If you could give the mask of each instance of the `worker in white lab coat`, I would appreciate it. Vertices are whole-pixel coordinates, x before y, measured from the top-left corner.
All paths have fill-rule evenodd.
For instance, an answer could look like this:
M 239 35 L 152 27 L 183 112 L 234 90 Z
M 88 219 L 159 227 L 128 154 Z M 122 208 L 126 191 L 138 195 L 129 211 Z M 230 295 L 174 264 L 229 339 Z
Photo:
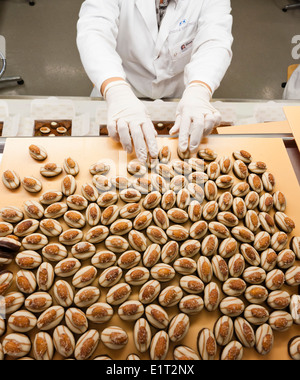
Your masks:
M 203 135 L 208 135 L 221 119 L 220 113 L 212 106 L 211 99 L 214 92 L 219 86 L 230 64 L 232 56 L 232 21 L 230 0 L 85 0 L 81 9 L 78 24 L 77 42 L 82 62 L 89 77 L 95 86 L 94 95 L 103 96 L 107 102 L 108 112 L 108 130 L 111 137 L 120 142 L 128 152 L 132 152 L 134 146 L 138 158 L 144 161 L 147 157 L 147 147 L 152 158 L 158 155 L 155 130 L 147 110 L 138 97 L 145 97 L 153 99 L 166 98 L 181 98 L 177 109 L 175 125 L 170 132 L 171 136 L 179 134 L 179 148 L 183 153 L 189 149 L 193 152 L 197 150 Z

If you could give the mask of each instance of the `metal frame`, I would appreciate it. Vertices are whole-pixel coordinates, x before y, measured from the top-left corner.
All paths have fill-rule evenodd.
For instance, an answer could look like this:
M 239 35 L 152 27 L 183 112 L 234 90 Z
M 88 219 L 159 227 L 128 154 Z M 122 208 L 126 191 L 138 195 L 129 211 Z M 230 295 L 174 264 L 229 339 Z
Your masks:
M 297 0 L 297 3 L 296 4 L 292 4 L 285 6 L 282 10 L 284 11 L 282 12 L 287 12 L 289 10 L 300 8 L 300 0 Z
M 2 61 L 2 67 L 0 71 L 0 84 L 2 83 L 17 82 L 18 85 L 22 85 L 24 84 L 24 80 L 19 76 L 13 76 L 2 78 L 3 74 L 4 75 L 7 65 L 7 64 L 6 60 L 4 56 L 0 51 L 0 61 Z

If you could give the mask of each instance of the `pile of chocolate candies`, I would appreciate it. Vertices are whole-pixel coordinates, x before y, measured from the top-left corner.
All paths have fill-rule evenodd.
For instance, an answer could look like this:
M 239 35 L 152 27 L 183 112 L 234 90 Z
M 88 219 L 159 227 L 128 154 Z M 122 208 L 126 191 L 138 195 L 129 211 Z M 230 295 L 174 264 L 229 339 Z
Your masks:
M 140 355 L 151 360 L 165 360 L 173 346 L 173 359 L 208 360 L 242 360 L 245 348 L 252 348 L 262 355 L 269 354 L 274 344 L 274 331 L 285 332 L 295 324 L 300 325 L 300 298 L 295 291 L 300 283 L 300 238 L 291 236 L 296 224 L 286 214 L 286 199 L 284 194 L 276 189 L 275 179 L 264 162 L 254 162 L 250 153 L 242 150 L 233 152 L 233 157 L 220 157 L 211 149 L 201 149 L 195 158 L 188 153 L 178 152 L 180 159 L 173 160 L 168 145 L 160 148 L 159 159 L 149 159 L 146 165 L 135 160 L 128 163 L 127 171 L 132 177 L 123 176 L 109 177 L 110 166 L 103 160 L 90 167 L 91 181 L 78 188 L 76 177 L 79 172 L 79 163 L 68 157 L 61 166 L 53 163 L 43 164 L 39 173 L 45 178 L 52 178 L 65 173 L 60 189 L 43 192 L 43 181 L 33 177 L 20 178 L 16 172 L 7 169 L 2 176 L 3 183 L 10 191 L 22 186 L 28 193 L 42 193 L 39 199 L 24 202 L 23 210 L 10 205 L 0 210 L 0 263 L 3 268 L 0 274 L 0 358 L 51 360 L 57 351 L 61 358 L 81 360 L 110 360 L 108 355 L 94 355 L 100 343 L 111 352 L 124 348 L 130 342 L 129 333 L 116 322 L 132 322 L 132 340 L 137 353 L 127 356 L 128 360 L 138 360 Z M 199 314 L 204 308 L 209 312 L 220 310 L 220 316 L 212 330 L 200 325 L 197 340 L 198 353 L 181 342 L 189 333 L 192 316 Z M 28 152 L 36 161 L 44 161 L 49 157 L 42 147 L 31 145 Z M 296 337 L 290 341 L 288 349 L 292 359 L 300 360 L 300 338 Z M 9 269 L 13 261 L 18 267 L 17 272 Z M 12 285 L 16 287 L 15 291 L 9 290 Z

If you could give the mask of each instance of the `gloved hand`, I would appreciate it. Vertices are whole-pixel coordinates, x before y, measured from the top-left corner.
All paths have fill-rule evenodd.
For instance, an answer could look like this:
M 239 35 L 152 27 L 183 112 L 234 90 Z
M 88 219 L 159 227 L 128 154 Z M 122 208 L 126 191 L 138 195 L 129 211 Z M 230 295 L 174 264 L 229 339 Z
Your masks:
M 185 152 L 190 149 L 191 153 L 195 153 L 199 146 L 203 136 L 209 135 L 216 126 L 220 125 L 221 119 L 221 115 L 210 103 L 212 95 L 208 88 L 204 84 L 193 83 L 188 86 L 185 91 L 181 100 L 178 105 L 176 115 L 176 120 L 174 126 L 170 131 L 170 135 L 175 135 L 179 133 L 179 149 L 181 152 Z
M 121 143 L 123 147 L 128 153 L 132 153 L 134 144 L 137 157 L 140 161 L 146 162 L 147 158 L 147 146 L 151 157 L 156 158 L 158 154 L 158 148 L 156 140 L 157 133 L 154 127 L 149 114 L 145 106 L 135 95 L 128 84 L 124 81 L 118 81 L 116 82 L 112 82 L 104 92 L 104 96 L 107 102 L 108 112 L 108 122 L 107 124 L 109 136 L 115 140 Z

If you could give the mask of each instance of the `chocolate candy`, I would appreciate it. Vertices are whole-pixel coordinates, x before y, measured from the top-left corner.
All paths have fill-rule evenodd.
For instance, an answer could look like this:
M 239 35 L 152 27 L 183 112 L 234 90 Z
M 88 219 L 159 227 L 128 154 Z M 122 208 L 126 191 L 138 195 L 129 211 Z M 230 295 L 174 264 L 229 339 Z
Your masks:
M 20 209 L 16 207 L 11 206 L 9 207 L 5 207 L 0 210 L 0 215 L 4 222 L 12 223 L 16 223 L 20 222 L 23 218 L 24 217 L 23 213 Z M 42 208 L 41 204 L 40 207 Z
M 50 289 L 53 283 L 54 277 L 54 270 L 51 264 L 46 262 L 43 262 L 38 269 L 36 276 L 37 282 L 37 284 L 40 290 L 46 291 Z
M 44 161 L 48 156 L 47 152 L 46 151 L 43 147 L 35 145 L 30 145 L 29 148 L 29 153 L 32 158 L 38 161 Z
M 143 164 L 137 160 L 133 160 L 128 163 L 127 168 L 128 172 L 132 175 L 136 177 L 143 177 L 147 172 L 147 167 Z
M 123 348 L 127 345 L 128 341 L 128 336 L 126 332 L 126 331 L 119 327 L 113 326 L 112 326 L 103 330 L 101 334 L 101 340 L 104 345 L 108 348 L 114 350 L 118 350 Z
M 149 193 L 144 199 L 143 203 L 143 207 L 147 210 L 153 209 L 157 207 L 160 204 L 161 198 L 162 197 L 160 192 L 156 191 Z
M 42 258 L 37 252 L 33 251 L 23 251 L 16 256 L 15 261 L 18 266 L 22 269 L 26 269 L 31 270 L 37 268 L 42 262 Z
M 98 161 L 98 162 L 92 165 L 91 166 L 89 170 L 92 175 L 106 175 L 110 170 L 110 165 L 107 163 L 103 161 Z
M 256 331 L 256 343 L 255 347 L 259 354 L 263 355 L 267 355 L 272 349 L 274 344 L 274 335 L 271 327 L 267 324 L 263 324 L 263 325 L 259 327 Z
M 179 308 L 181 312 L 186 314 L 189 315 L 194 315 L 198 314 L 202 311 L 204 307 L 204 303 L 202 298 L 200 296 L 196 295 L 189 295 L 182 298 L 179 304 Z
M 151 342 L 150 349 L 150 356 L 151 360 L 165 360 L 166 357 L 168 353 L 169 347 L 169 338 L 168 334 L 164 331 L 158 331 L 154 336 Z
M 248 168 L 246 164 L 241 160 L 236 160 L 233 165 L 233 171 L 234 173 L 239 179 L 244 180 L 248 177 Z
M 232 238 L 227 238 L 222 241 L 219 247 L 219 249 L 218 251 L 220 256 L 225 259 L 228 259 L 237 254 L 239 246 L 236 240 Z
M 72 285 L 76 288 L 83 288 L 89 285 L 93 282 L 97 275 L 97 269 L 93 266 L 86 266 L 83 268 L 79 269 L 77 273 L 74 276 L 72 280 Z
M 242 295 L 245 291 L 247 286 L 245 282 L 241 279 L 233 278 L 229 278 L 231 279 L 226 280 L 224 284 L 223 285 L 223 291 L 226 295 L 231 296 L 238 296 Z
M 151 280 L 149 281 L 143 285 L 139 292 L 139 301 L 143 304 L 151 304 L 159 295 L 161 290 L 161 286 L 159 282 L 156 280 Z
M 162 291 L 159 297 L 159 302 L 161 306 L 166 307 L 171 307 L 177 305 L 183 297 L 183 293 L 180 287 L 176 286 L 169 286 Z
M 67 258 L 61 261 L 56 265 L 54 270 L 56 275 L 64 278 L 72 276 L 80 269 L 81 265 L 80 261 L 74 258 Z
M 220 197 L 218 201 L 220 211 L 222 211 L 222 212 L 230 210 L 231 207 L 233 203 L 233 197 L 231 193 L 227 192 L 224 192 Z
M 77 186 L 75 178 L 71 175 L 67 175 L 63 180 L 61 184 L 61 190 L 64 195 L 68 197 L 74 194 L 76 190 Z
M 244 272 L 243 273 L 243 277 L 245 281 L 253 285 L 257 285 L 261 284 L 265 281 L 266 277 L 266 273 L 264 269 L 256 267 L 257 266 L 252 266 L 247 268 L 246 268 Z
M 68 308 L 65 314 L 65 319 L 67 326 L 73 333 L 78 334 L 83 334 L 87 331 L 88 327 L 88 322 L 86 316 L 83 311 L 77 308 Z
M 150 268 L 154 266 L 159 260 L 161 256 L 161 249 L 159 245 L 157 244 L 151 244 L 144 253 L 143 256 L 143 263 L 145 267 Z
M 287 205 L 286 197 L 285 196 L 282 192 L 278 191 L 273 194 L 274 206 L 277 211 L 281 212 L 285 212 Z
M 66 174 L 76 176 L 79 172 L 79 166 L 77 162 L 73 159 L 70 157 L 69 157 L 64 160 L 63 167 L 66 173 Z
M 161 207 L 166 211 L 167 211 L 174 207 L 174 206 L 176 202 L 176 195 L 174 191 L 170 190 L 165 193 L 164 194 L 161 201 Z
M 213 269 L 211 263 L 207 257 L 201 256 L 199 257 L 197 264 L 197 272 L 200 278 L 204 283 L 208 283 L 211 281 L 213 274 Z
M 37 322 L 37 328 L 40 330 L 47 331 L 52 329 L 59 325 L 63 318 L 65 313 L 63 307 L 59 306 L 52 306 L 40 315 Z
M 212 331 L 207 328 L 201 330 L 199 334 L 197 343 L 198 347 L 198 350 L 203 361 L 204 360 L 214 360 L 217 354 L 217 344 L 216 340 Z
M 128 220 L 124 219 L 120 219 L 116 221 L 110 226 L 110 231 L 112 235 L 120 235 L 118 236 L 126 235 L 132 228 L 132 222 Z
M 260 304 L 264 303 L 267 299 L 269 294 L 268 295 L 268 291 L 265 287 L 258 285 L 253 285 L 249 287 L 248 287 L 245 293 L 245 297 L 248 301 L 248 302 L 256 304 Z
M 24 333 L 28 332 L 35 328 L 35 327 L 37 323 L 37 319 L 33 314 L 28 311 L 20 310 L 22 311 L 17 311 L 14 313 L 9 317 L 7 322 L 9 327 L 15 332 Z
M 162 263 L 168 264 L 172 263 L 178 257 L 179 251 L 179 244 L 175 241 L 171 241 L 169 242 L 163 246 L 161 254 L 161 260 L 164 262 Z
M 292 315 L 286 312 L 281 310 L 282 311 L 275 311 L 270 314 L 269 320 L 269 324 L 274 331 L 284 332 L 290 329 L 293 324 L 293 320 Z
M 163 308 L 158 305 L 154 304 L 151 304 L 146 307 L 145 312 L 146 317 L 149 323 L 154 327 L 158 329 L 165 329 L 169 324 L 169 317 L 167 313 Z
M 76 360 L 88 360 L 93 354 L 97 348 L 100 340 L 100 336 L 98 331 L 93 329 L 88 331 L 85 334 L 80 337 L 76 344 L 74 354 Z
M 300 296 L 295 294 L 291 298 L 290 308 L 290 312 L 294 322 L 296 325 L 300 325 Z
M 43 186 L 42 185 L 41 180 L 40 182 L 37 178 L 31 177 L 24 177 L 21 183 L 22 183 L 23 188 L 30 193 L 37 193 L 41 191 Z
M 224 156 L 220 158 L 219 163 L 220 169 L 223 174 L 228 174 L 231 170 L 233 165 L 231 160 L 228 156 Z
M 171 341 L 176 343 L 184 339 L 184 338 L 188 333 L 190 325 L 190 320 L 187 314 L 182 313 L 177 315 L 171 320 L 168 331 L 168 333 L 170 340 Z
M 37 285 L 36 278 L 33 272 L 26 270 L 21 270 L 16 273 L 16 279 L 15 277 L 16 284 L 20 292 L 24 293 L 25 294 L 32 294 L 35 290 Z
M 135 323 L 134 330 L 134 334 L 133 332 L 135 346 L 139 352 L 143 353 L 147 351 L 149 349 L 151 342 L 151 330 L 149 324 L 146 319 L 142 318 L 141 318 Z
M 48 191 L 42 194 L 40 198 L 39 199 L 40 203 L 44 205 L 50 205 L 54 203 L 56 203 L 62 200 L 63 195 L 62 192 L 54 190 L 50 191 Z
M 190 348 L 186 346 L 177 346 L 174 350 L 173 354 L 174 360 L 200 360 L 199 356 L 198 355 L 195 351 Z
M 2 177 L 2 181 L 4 185 L 5 185 L 7 189 L 12 190 L 19 188 L 20 184 L 20 180 L 19 176 L 15 171 L 7 170 L 3 173 Z
M 299 286 L 300 282 L 300 267 L 298 266 L 292 266 L 286 271 L 285 276 L 285 280 L 287 284 L 288 285 L 294 287 Z
M 283 272 L 282 271 L 278 269 L 274 269 L 267 274 L 266 279 L 266 283 L 265 283 L 267 288 L 272 291 L 281 289 L 285 281 L 285 277 Z
M 48 260 L 57 262 L 62 260 L 66 258 L 68 254 L 67 250 L 63 245 L 55 243 L 51 244 L 50 244 L 44 247 L 42 251 L 42 255 Z
M 44 214 L 46 218 L 53 219 L 57 219 L 64 215 L 66 213 L 68 209 L 68 205 L 62 202 L 58 202 L 60 203 L 55 203 L 47 207 Z
M 119 305 L 126 301 L 130 295 L 131 293 L 131 288 L 129 284 L 120 283 L 110 288 L 106 296 L 106 301 L 111 305 Z
M 153 217 L 151 212 L 149 211 L 144 211 L 142 212 L 136 216 L 135 220 L 134 218 L 133 226 L 135 230 L 140 231 L 146 229 L 151 224 Z M 156 217 L 157 219 L 158 213 L 157 215 L 158 212 L 156 208 L 153 213 Z M 157 222 L 156 221 L 157 226 L 162 228 L 162 226 L 157 224 Z M 164 219 L 167 220 L 167 218 Z
M 76 194 L 69 196 L 66 201 L 68 206 L 73 210 L 79 211 L 83 211 L 84 210 L 88 207 L 88 203 L 87 199 L 80 195 Z
M 244 150 L 238 150 L 233 152 L 233 155 L 236 160 L 240 160 L 247 164 L 250 164 L 252 161 L 252 157 L 250 153 Z
M 71 250 L 72 255 L 79 260 L 85 260 L 92 257 L 96 252 L 96 248 L 93 244 L 86 242 L 81 242 L 74 245 Z
M 117 284 L 121 278 L 123 273 L 121 268 L 116 267 L 112 267 L 103 271 L 101 275 L 100 274 L 99 282 L 100 286 L 105 287 L 111 287 Z
M 221 301 L 220 306 L 220 310 L 223 314 L 228 316 L 231 317 L 237 317 L 241 315 L 244 311 L 245 310 L 245 306 L 244 302 L 240 299 L 236 297 L 226 297 Z
M 43 332 L 39 332 L 35 335 L 32 347 L 33 349 L 33 354 L 36 360 L 52 360 L 54 352 L 54 349 L 52 337 L 47 333 Z
M 141 318 L 141 317 L 144 313 L 144 307 L 142 303 L 139 301 L 132 300 L 124 302 L 118 309 L 118 314 L 120 318 L 121 319 L 125 321 L 135 321 Z
M 80 229 L 84 227 L 86 222 L 85 219 L 80 212 L 74 211 L 67 211 L 64 216 L 64 219 L 67 225 L 72 228 L 76 228 Z
M 288 347 L 289 354 L 292 359 L 295 360 L 300 360 L 300 336 L 297 336 L 290 340 Z
M 240 254 L 238 253 L 233 256 L 230 259 L 228 263 L 228 267 L 230 275 L 235 278 L 240 277 L 244 271 L 245 267 L 245 262 L 244 257 Z M 220 256 L 224 257 L 223 255 Z
M 151 276 L 156 280 L 160 282 L 167 282 L 171 280 L 175 277 L 175 271 L 173 267 L 167 264 L 162 263 L 158 263 L 160 264 L 157 264 L 151 268 Z
M 97 226 L 93 227 L 89 230 L 88 231 L 85 237 L 85 240 L 90 243 L 93 244 L 97 244 L 103 241 L 107 238 L 108 238 L 109 232 L 109 231 L 108 227 L 104 226 Z M 108 241 L 106 240 L 108 246 L 111 239 L 112 240 L 114 241 L 112 237 L 109 241 L 108 239 Z M 76 242 L 72 243 L 75 244 L 76 244 Z
M 145 235 L 141 232 L 133 230 L 131 230 L 128 235 L 128 240 L 132 248 L 139 252 L 144 252 L 147 248 L 147 241 Z
M 221 346 L 226 346 L 232 339 L 234 331 L 234 326 L 233 321 L 230 317 L 226 316 L 221 316 L 223 317 L 219 318 L 214 327 L 214 335 L 217 343 Z
M 74 352 L 75 348 L 75 339 L 73 334 L 72 333 L 66 326 L 61 325 L 56 327 L 53 333 L 53 340 L 54 346 L 56 350 L 59 354 L 65 358 L 68 358 L 72 356 Z
M 213 311 L 217 310 L 221 301 L 221 292 L 219 287 L 216 283 L 212 282 L 211 282 L 205 287 L 204 294 L 204 302 L 205 306 L 208 311 Z
M 74 298 L 74 293 L 72 288 L 69 283 L 63 280 L 59 280 L 55 282 L 53 290 L 54 297 L 57 302 L 60 306 L 66 307 L 70 307 L 72 305 Z
M 30 340 L 26 335 L 17 333 L 11 333 L 13 334 L 9 334 L 3 339 L 2 343 L 3 353 L 15 359 L 18 359 L 25 356 L 30 352 L 31 348 L 31 344 Z
M 87 319 L 93 323 L 100 324 L 101 324 L 109 322 L 113 316 L 114 311 L 112 307 L 108 304 L 99 302 L 92 305 L 87 309 L 86 313 Z
M 207 161 L 213 161 L 217 159 L 217 152 L 209 148 L 204 148 L 206 149 L 200 149 L 197 154 L 199 157 Z
M 88 307 L 97 302 L 100 296 L 100 290 L 94 286 L 86 286 L 78 291 L 75 296 L 74 298 L 74 302 L 77 307 Z
M 246 320 L 244 318 L 238 317 L 234 322 L 234 330 L 236 335 L 238 339 L 243 345 L 244 346 L 248 348 L 253 348 L 255 344 L 256 340 L 255 339 L 255 333 L 250 323 Z
M 116 192 L 110 191 L 108 191 L 101 194 L 100 195 L 97 201 L 97 204 L 101 207 L 105 208 L 115 204 L 118 200 L 118 196 Z M 121 192 L 120 195 L 121 197 Z
M 118 262 L 118 266 L 119 266 L 123 269 L 130 269 L 136 266 L 137 266 L 141 259 L 141 255 L 139 252 L 135 251 L 127 251 L 120 256 Z
M 244 315 L 247 321 L 252 324 L 258 326 L 262 325 L 268 321 L 269 319 L 269 314 L 268 310 L 264 307 L 260 305 L 254 304 L 252 304 L 247 307 L 246 307 Z
M 275 310 L 282 310 L 286 308 L 290 305 L 291 300 L 291 296 L 286 291 L 282 291 L 281 290 L 277 291 L 274 291 L 270 293 L 268 297 L 267 302 L 270 307 Z
M 115 254 L 113 252 L 107 251 L 100 251 L 102 252 L 98 252 L 92 257 L 91 261 L 91 264 L 100 269 L 106 269 L 114 265 L 117 259 Z
M 51 307 L 52 303 L 52 298 L 50 294 L 45 292 L 36 292 L 26 298 L 25 302 L 25 306 L 27 310 L 31 311 L 33 313 L 40 313 Z
M 245 199 L 245 203 L 248 210 L 253 210 L 258 206 L 260 198 L 258 193 L 256 191 L 252 191 L 248 193 Z
M 232 341 L 225 347 L 224 348 L 221 354 L 221 360 L 230 360 L 235 361 L 242 360 L 244 352 L 243 347 L 238 341 Z

